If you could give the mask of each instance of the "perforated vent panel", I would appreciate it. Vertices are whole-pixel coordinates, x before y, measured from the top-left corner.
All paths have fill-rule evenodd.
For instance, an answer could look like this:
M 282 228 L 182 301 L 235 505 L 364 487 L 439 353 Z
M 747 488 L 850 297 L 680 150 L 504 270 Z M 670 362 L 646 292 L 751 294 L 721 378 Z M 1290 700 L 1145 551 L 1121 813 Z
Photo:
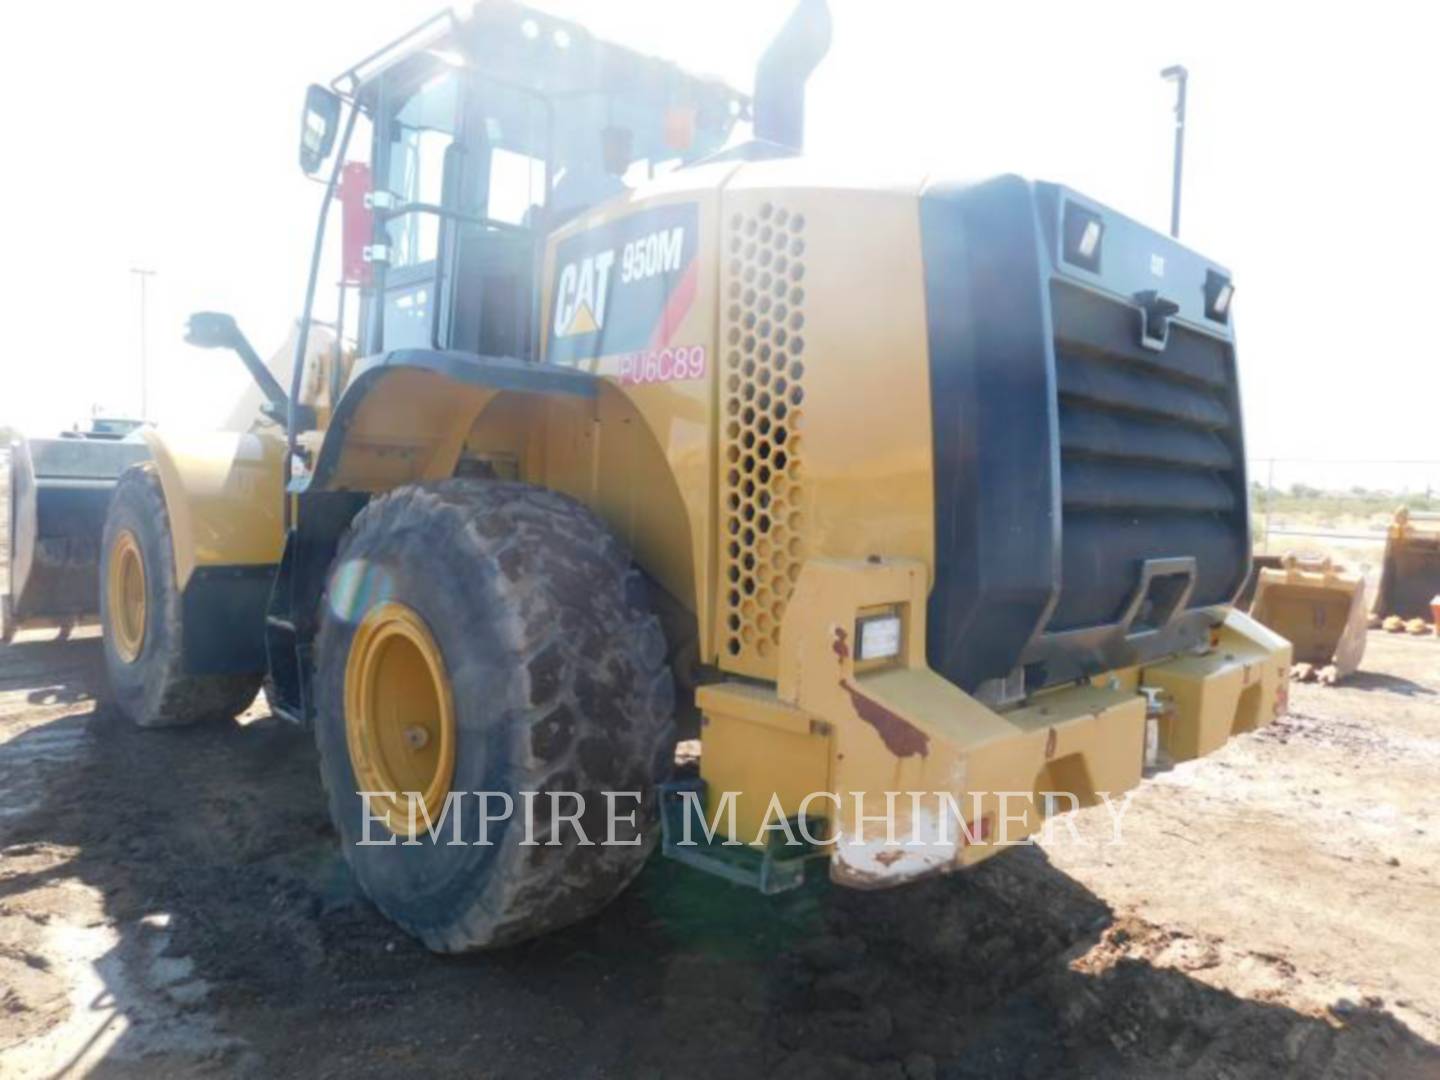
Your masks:
M 781 621 L 801 564 L 802 511 L 805 342 L 805 216 L 767 202 L 748 213 L 734 213 L 727 222 L 725 287 L 722 332 L 725 361 L 722 371 L 721 554 L 724 625 L 720 636 L 722 664 L 733 670 L 762 675 L 773 673 L 780 637 Z

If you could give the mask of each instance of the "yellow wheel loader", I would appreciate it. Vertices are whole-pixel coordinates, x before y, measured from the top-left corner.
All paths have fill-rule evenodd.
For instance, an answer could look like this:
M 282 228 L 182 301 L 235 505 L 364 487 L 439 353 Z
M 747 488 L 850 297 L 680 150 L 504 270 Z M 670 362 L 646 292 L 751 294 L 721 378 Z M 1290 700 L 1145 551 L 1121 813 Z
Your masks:
M 330 370 L 331 409 L 291 387 L 263 387 L 284 434 L 148 434 L 152 459 L 122 479 L 111 505 L 102 570 L 106 661 L 121 709 L 143 724 L 223 716 L 264 677 L 278 715 L 313 728 L 332 815 L 355 879 L 381 910 L 432 948 L 448 952 L 515 942 L 588 916 L 627 885 L 654 847 L 699 869 L 771 892 L 798 884 L 813 858 L 846 886 L 883 887 L 969 866 L 1036 832 L 1048 814 L 1121 794 L 1162 764 L 1201 756 L 1284 709 L 1290 645 L 1233 607 L 1251 552 L 1228 271 L 1074 190 L 1009 176 L 971 182 L 898 180 L 803 158 L 803 85 L 830 40 L 825 4 L 804 0 L 759 63 L 754 97 L 594 37 L 578 25 L 495 0 L 432 20 L 306 96 L 299 157 L 307 174 L 329 167 L 303 312 L 308 329 L 320 280 L 340 280 L 337 322 L 359 358 Z M 234 348 L 234 322 L 213 312 L 191 318 L 193 344 Z M 699 776 L 674 774 L 676 739 L 699 736 Z M 341 218 L 338 271 L 323 267 L 331 207 Z

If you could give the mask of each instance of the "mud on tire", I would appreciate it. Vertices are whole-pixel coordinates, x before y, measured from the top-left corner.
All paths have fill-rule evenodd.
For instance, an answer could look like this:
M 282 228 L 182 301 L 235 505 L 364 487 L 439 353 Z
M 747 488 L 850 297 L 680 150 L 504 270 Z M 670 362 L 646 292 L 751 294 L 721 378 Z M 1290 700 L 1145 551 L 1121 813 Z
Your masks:
M 645 606 L 643 584 L 626 551 L 592 512 L 567 497 L 526 485 L 473 478 L 400 488 L 371 502 L 356 518 L 335 559 L 325 600 L 316 658 L 317 740 L 330 811 L 348 861 L 362 889 L 385 914 L 437 952 L 456 952 L 517 942 L 583 919 L 611 901 L 637 874 L 655 843 L 655 782 L 669 771 L 674 754 L 674 692 L 660 624 Z M 415 844 L 395 843 L 382 820 L 367 825 L 345 734 L 345 677 L 351 643 L 366 612 L 393 600 L 420 614 L 441 653 L 449 676 L 456 731 L 452 792 L 507 792 L 515 802 L 514 815 L 488 825 L 489 846 L 479 846 L 481 803 L 473 794 L 458 801 L 462 846 L 451 845 L 453 820 L 447 819 L 433 841 L 422 824 Z M 582 846 L 574 829 L 564 824 L 550 847 L 548 792 L 577 792 L 586 800 L 581 826 L 596 845 Z M 620 816 L 635 810 L 639 833 L 633 846 L 605 845 L 606 791 L 640 793 L 617 804 Z M 533 846 L 523 845 L 522 798 L 522 791 L 538 792 Z
M 178 726 L 212 718 L 233 718 L 254 700 L 262 678 L 260 674 L 206 676 L 186 674 L 183 667 L 182 602 L 176 578 L 169 518 L 160 482 L 152 462 L 131 467 L 122 475 L 111 498 L 102 538 L 99 584 L 100 612 L 109 701 L 140 727 Z M 107 584 L 119 534 L 129 532 L 137 543 L 144 569 L 145 596 L 143 644 L 133 660 L 125 660 L 117 650 Z

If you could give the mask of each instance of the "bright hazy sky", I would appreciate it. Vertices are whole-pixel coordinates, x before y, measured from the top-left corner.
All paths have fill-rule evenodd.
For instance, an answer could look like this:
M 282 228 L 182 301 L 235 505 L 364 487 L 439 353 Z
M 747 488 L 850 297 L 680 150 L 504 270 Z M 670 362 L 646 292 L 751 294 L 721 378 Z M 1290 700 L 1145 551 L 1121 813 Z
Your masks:
M 1424 3 L 1071 2 L 1050 4 L 834 0 L 835 45 L 810 84 L 808 142 L 815 155 L 891 159 L 916 171 L 973 178 L 1008 170 L 1065 183 L 1162 230 L 1168 226 L 1172 90 L 1157 71 L 1179 61 L 1191 70 L 1182 240 L 1233 269 L 1249 454 L 1329 459 L 1440 459 L 1440 350 L 1431 317 L 1440 290 L 1436 60 L 1440 7 Z M 138 410 L 139 296 L 130 266 L 150 267 L 150 414 L 167 427 L 215 424 L 247 381 L 235 358 L 185 347 L 179 333 L 190 310 L 231 310 L 262 353 L 271 352 L 299 310 L 319 190 L 296 166 L 298 111 L 306 83 L 323 81 L 440 7 L 436 0 L 309 0 L 175 3 L 18 0 L 0 16 L 0 75 L 9 134 L 0 184 L 7 219 L 2 298 L 7 338 L 0 420 L 39 434 L 88 414 L 93 403 L 121 413 Z M 748 92 L 754 63 L 790 6 L 775 0 L 541 0 L 538 6 L 586 22 L 596 33 L 719 75 Z M 1317 468 L 1321 481 L 1440 487 L 1440 467 Z

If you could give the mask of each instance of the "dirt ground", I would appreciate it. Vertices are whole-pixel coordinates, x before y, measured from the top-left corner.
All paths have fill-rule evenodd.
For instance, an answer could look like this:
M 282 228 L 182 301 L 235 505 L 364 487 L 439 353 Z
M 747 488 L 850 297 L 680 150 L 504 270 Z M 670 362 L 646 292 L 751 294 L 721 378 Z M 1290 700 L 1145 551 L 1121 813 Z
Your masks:
M 1122 844 L 1113 846 L 1105 809 L 1076 814 L 1045 846 L 1016 848 L 970 874 L 885 893 L 850 893 L 820 881 L 770 900 L 658 859 L 614 907 L 586 925 L 507 952 L 461 959 L 433 957 L 392 928 L 354 893 L 327 823 L 309 736 L 256 710 L 240 724 L 141 733 L 94 704 L 99 641 L 54 642 L 38 631 L 0 651 L 0 1076 L 379 1075 L 607 1076 L 726 1075 L 929 1077 L 1052 1076 L 1440 1076 L 1440 826 L 1430 788 L 1440 762 L 1440 641 L 1372 634 L 1365 672 L 1341 688 L 1294 687 L 1292 716 L 1143 786 L 1123 818 Z

